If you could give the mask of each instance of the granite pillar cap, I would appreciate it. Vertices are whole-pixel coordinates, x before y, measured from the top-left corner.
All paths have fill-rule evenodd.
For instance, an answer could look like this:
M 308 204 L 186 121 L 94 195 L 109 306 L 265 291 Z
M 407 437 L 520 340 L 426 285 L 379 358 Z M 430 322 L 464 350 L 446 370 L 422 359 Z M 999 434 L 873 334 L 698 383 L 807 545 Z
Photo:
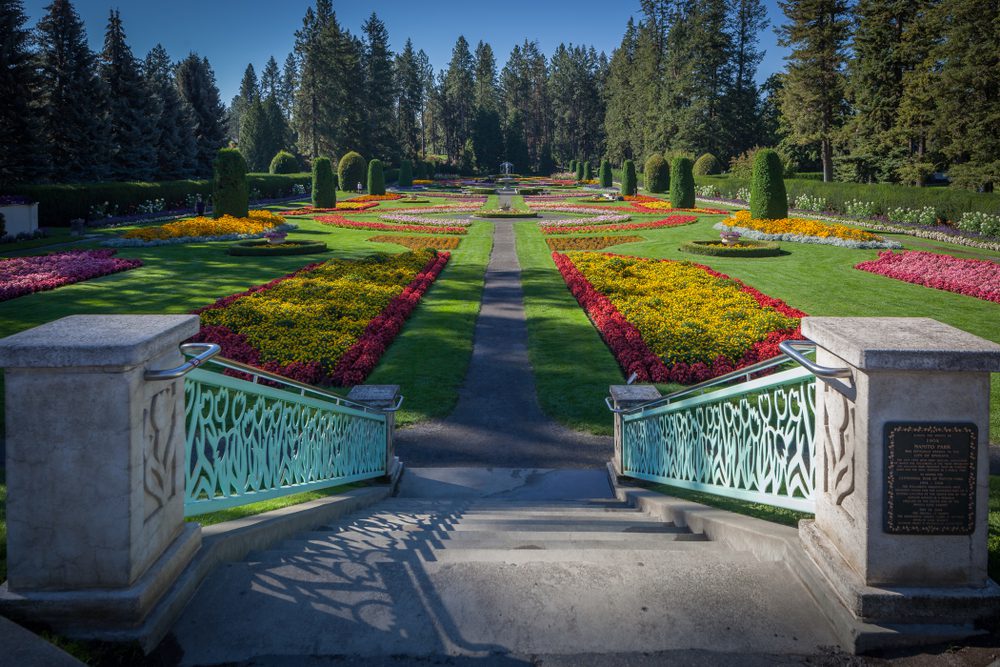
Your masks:
M 870 370 L 961 371 L 970 372 L 1000 372 L 1000 345 L 930 318 L 880 317 L 807 317 L 802 320 L 802 335 L 859 369 Z
M 614 402 L 619 405 L 629 403 L 642 403 L 655 400 L 661 398 L 661 394 L 655 386 L 647 384 L 639 384 L 637 385 L 610 385 L 609 390 L 610 394 Z
M 0 367 L 13 368 L 125 367 L 139 365 L 178 347 L 180 343 L 199 332 L 199 319 L 197 315 L 72 315 L 18 333 L 0 340 Z

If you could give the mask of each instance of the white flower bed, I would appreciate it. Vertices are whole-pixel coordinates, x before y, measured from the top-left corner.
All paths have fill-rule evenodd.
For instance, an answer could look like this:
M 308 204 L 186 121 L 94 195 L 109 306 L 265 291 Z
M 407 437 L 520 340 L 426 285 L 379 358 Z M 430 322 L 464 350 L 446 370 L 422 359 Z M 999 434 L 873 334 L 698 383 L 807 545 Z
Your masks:
M 386 222 L 430 226 L 468 226 L 472 224 L 470 220 L 466 219 L 447 219 L 433 218 L 397 213 L 380 215 L 379 219 Z
M 583 218 L 554 220 L 540 219 L 537 225 L 547 227 L 565 227 L 589 225 L 616 224 L 629 221 L 632 216 L 623 214 L 605 214 L 603 215 L 594 216 Z
M 834 237 L 821 237 L 796 234 L 769 234 L 743 227 L 727 225 L 721 222 L 716 224 L 713 228 L 720 231 L 737 231 L 744 237 L 755 240 L 770 241 L 781 241 L 827 245 L 856 249 L 898 249 L 903 247 L 899 242 L 887 240 L 879 241 L 860 241 L 850 240 Z
M 245 240 L 262 238 L 267 234 L 277 231 L 287 232 L 298 228 L 296 224 L 287 223 L 255 234 L 231 234 L 212 236 L 182 237 L 146 241 L 141 239 L 114 238 L 101 242 L 103 246 L 120 248 L 127 247 L 149 247 L 182 244 L 200 242 Z
M 525 200 L 529 208 L 550 211 L 579 214 L 592 215 L 597 211 L 603 210 L 599 207 L 589 207 L 553 204 L 542 202 L 533 202 Z

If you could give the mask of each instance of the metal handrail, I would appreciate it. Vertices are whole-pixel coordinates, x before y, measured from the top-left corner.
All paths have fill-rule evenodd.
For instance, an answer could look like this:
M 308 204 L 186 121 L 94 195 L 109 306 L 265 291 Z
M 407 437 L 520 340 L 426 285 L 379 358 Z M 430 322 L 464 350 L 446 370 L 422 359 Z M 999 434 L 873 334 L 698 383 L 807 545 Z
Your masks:
M 195 354 L 192 357 L 179 366 L 171 369 L 145 370 L 144 379 L 148 381 L 159 381 L 179 379 L 205 362 L 210 360 L 221 352 L 220 345 L 207 343 L 189 343 L 179 346 L 182 354 Z M 201 351 L 195 353 L 196 349 Z
M 815 349 L 817 344 L 808 340 L 787 340 L 779 343 L 780 355 L 696 384 L 651 401 L 627 408 L 615 408 L 611 396 L 605 397 L 605 402 L 610 412 L 617 414 L 628 414 L 659 406 L 714 386 L 725 384 L 737 378 L 742 378 L 748 382 L 753 374 L 794 361 L 818 377 L 825 379 L 838 378 L 851 378 L 851 371 L 847 368 L 836 368 L 821 366 L 805 357 L 798 349 L 803 348 Z

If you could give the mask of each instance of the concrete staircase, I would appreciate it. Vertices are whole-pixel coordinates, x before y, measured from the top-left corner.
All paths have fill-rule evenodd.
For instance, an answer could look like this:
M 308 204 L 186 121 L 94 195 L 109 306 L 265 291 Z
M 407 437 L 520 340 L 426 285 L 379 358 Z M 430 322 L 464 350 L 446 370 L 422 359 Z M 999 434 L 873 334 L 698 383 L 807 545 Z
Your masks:
M 475 659 L 491 656 L 587 656 L 595 664 L 636 653 L 681 655 L 689 651 L 764 656 L 807 655 L 836 642 L 813 600 L 781 562 L 763 562 L 609 498 L 519 497 L 516 492 L 483 497 L 402 497 L 387 499 L 340 522 L 301 535 L 217 570 L 204 584 L 174 630 L 187 664 L 268 663 L 262 655 L 293 661 L 331 655 L 350 662 L 395 656 Z

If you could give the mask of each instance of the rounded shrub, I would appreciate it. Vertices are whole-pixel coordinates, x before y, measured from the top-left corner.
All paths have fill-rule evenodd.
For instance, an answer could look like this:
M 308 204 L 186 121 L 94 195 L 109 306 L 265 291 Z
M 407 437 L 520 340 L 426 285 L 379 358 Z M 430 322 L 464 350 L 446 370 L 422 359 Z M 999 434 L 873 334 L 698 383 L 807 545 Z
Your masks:
M 603 188 L 608 188 L 612 187 L 613 183 L 611 166 L 609 160 L 602 160 L 600 165 L 599 176 L 600 186 Z
M 582 161 L 577 161 L 575 171 L 576 180 L 581 182 L 584 178 L 584 165 Z
M 788 253 L 783 252 L 778 244 L 773 242 L 745 239 L 740 239 L 735 245 L 726 246 L 718 241 L 696 240 L 683 243 L 679 248 L 682 252 L 719 257 L 770 257 L 783 255 Z
M 336 183 L 331 160 L 325 157 L 318 157 L 313 162 L 312 198 L 313 206 L 317 208 L 332 208 L 336 206 Z
M 386 191 L 385 186 L 385 182 L 383 166 L 381 160 L 377 159 L 373 159 L 368 163 L 367 186 L 368 194 L 373 195 L 384 195 Z
M 287 151 L 282 150 L 277 153 L 270 162 L 269 173 L 274 174 L 291 174 L 299 172 L 299 162 L 295 155 Z
M 628 196 L 637 194 L 637 182 L 635 166 L 633 160 L 625 160 L 623 164 L 623 170 L 621 190 L 622 195 Z
M 408 187 L 412 186 L 413 176 L 413 170 L 411 161 L 407 159 L 403 159 L 400 163 L 399 171 L 397 181 L 399 187 Z
M 350 151 L 341 158 L 338 169 L 340 189 L 347 191 L 351 191 L 355 189 L 357 185 L 365 183 L 367 172 L 367 164 L 364 158 L 358 153 L 354 151 Z
M 644 181 L 645 189 L 651 193 L 664 193 L 670 188 L 670 173 L 668 165 L 661 153 L 653 153 L 647 159 L 644 166 Z
M 695 176 L 701 176 L 710 175 L 719 173 L 720 169 L 720 164 L 718 159 L 711 153 L 705 153 L 695 161 L 693 169 Z
M 214 162 L 213 193 L 213 209 L 215 219 L 226 215 L 243 218 L 248 216 L 249 192 L 247 180 L 247 163 L 237 148 L 224 148 L 219 150 Z
M 673 208 L 695 208 L 695 185 L 693 171 L 693 164 L 690 158 L 684 157 L 676 157 L 673 162 L 671 171 L 672 175 L 670 182 L 670 200 Z
M 784 168 L 781 158 L 777 152 L 771 149 L 763 149 L 758 151 L 754 157 L 751 180 L 750 197 L 750 211 L 752 219 L 781 219 L 788 217 L 788 201 L 783 176 Z

